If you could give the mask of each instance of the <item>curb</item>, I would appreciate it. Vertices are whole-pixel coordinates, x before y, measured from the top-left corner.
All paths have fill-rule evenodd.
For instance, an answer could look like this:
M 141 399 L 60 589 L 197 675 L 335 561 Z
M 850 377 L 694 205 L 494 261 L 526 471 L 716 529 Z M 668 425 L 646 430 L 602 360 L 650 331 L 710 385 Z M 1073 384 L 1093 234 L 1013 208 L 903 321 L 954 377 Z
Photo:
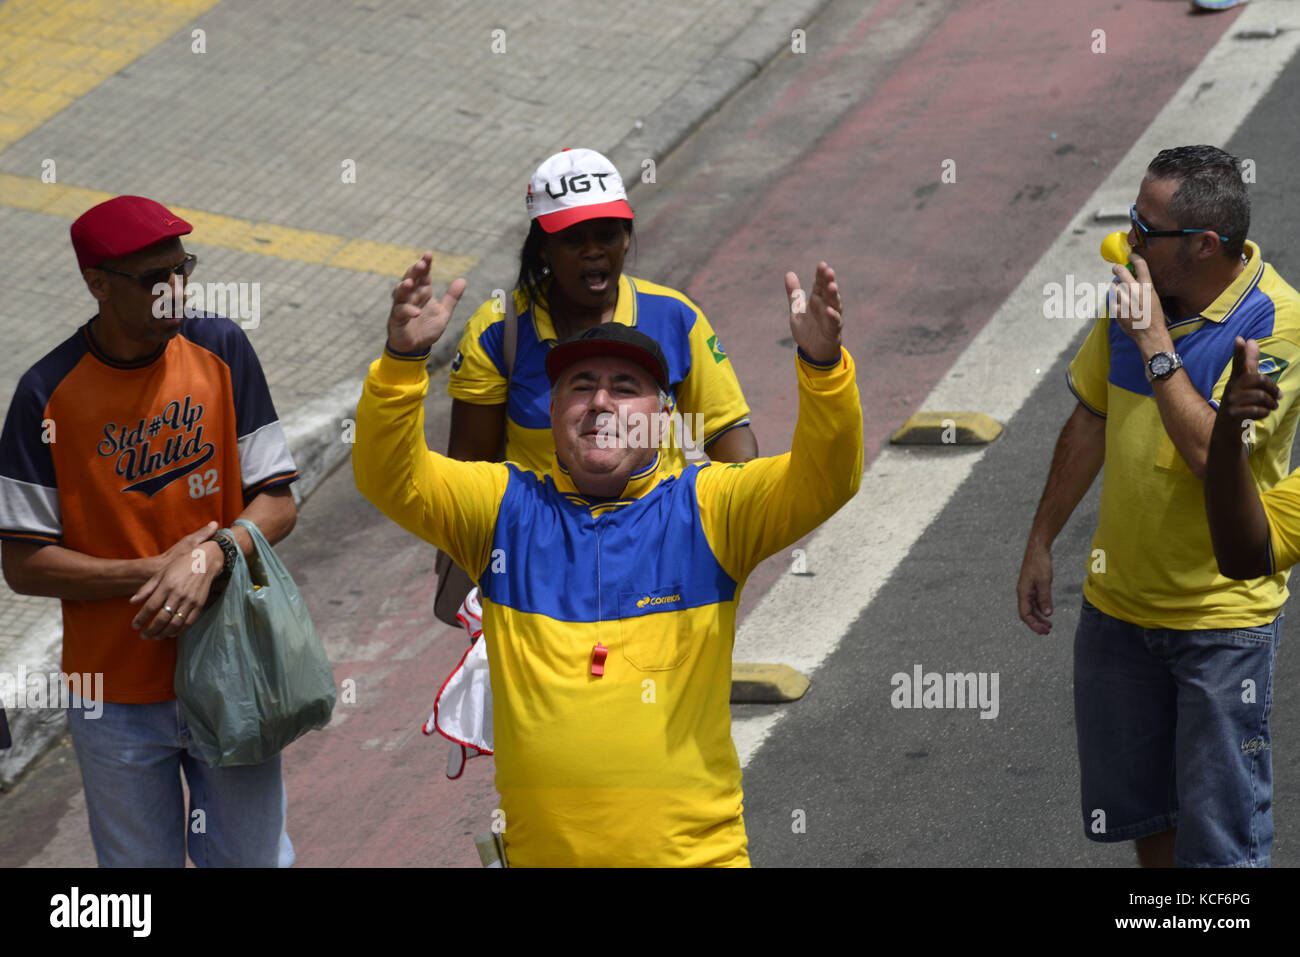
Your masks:
M 68 730 L 65 712 L 59 709 L 48 708 L 29 710 L 15 707 L 15 702 L 4 702 L 13 746 L 0 752 L 0 791 L 7 790 L 16 779 Z M 24 634 L 6 657 L 12 661 L 37 664 L 25 667 L 29 673 L 56 671 L 60 669 L 62 638 L 61 614 L 56 610 Z M 23 665 L 12 668 L 6 663 L 3 669 L 17 676 Z
M 606 154 L 621 172 L 635 170 L 637 175 L 624 179 L 632 196 L 641 184 L 640 172 L 643 158 L 661 160 L 784 50 L 790 49 L 791 29 L 806 26 L 831 0 L 774 0 L 762 8 L 707 64 Z M 280 420 L 301 477 L 293 486 L 295 502 L 301 504 L 350 454 L 350 445 L 342 439 L 345 421 L 353 420 L 364 378 L 339 381 L 322 395 Z M 12 708 L 7 711 L 14 747 L 0 752 L 0 793 L 6 790 L 68 730 L 63 711 L 26 712 Z M 18 672 L 9 666 L 8 659 L 36 661 L 27 671 L 59 671 L 61 654 L 61 615 L 56 611 L 25 635 L 0 664 L 0 671 Z M 523 226 L 513 238 L 507 236 L 466 275 L 471 284 L 494 283 L 515 275 L 518 267 L 517 252 L 527 231 Z M 428 368 L 436 369 L 451 363 L 467 321 L 463 317 L 448 328 L 431 353 Z

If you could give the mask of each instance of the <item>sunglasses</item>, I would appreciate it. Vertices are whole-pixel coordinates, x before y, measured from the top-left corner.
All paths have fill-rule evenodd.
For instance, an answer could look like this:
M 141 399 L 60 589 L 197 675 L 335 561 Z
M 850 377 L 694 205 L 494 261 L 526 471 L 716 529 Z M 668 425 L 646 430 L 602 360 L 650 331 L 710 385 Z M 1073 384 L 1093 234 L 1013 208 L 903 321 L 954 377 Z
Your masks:
M 1205 229 L 1154 230 L 1143 223 L 1136 212 L 1135 204 L 1131 204 L 1130 209 L 1130 221 L 1137 240 L 1136 247 L 1140 248 L 1145 247 L 1150 238 L 1174 237 L 1209 232 L 1213 230 Z M 1229 240 L 1228 236 L 1219 234 L 1220 241 L 1225 243 Z
M 96 267 L 102 271 L 122 276 L 137 281 L 142 288 L 150 291 L 156 284 L 168 284 L 172 276 L 180 276 L 187 278 L 191 275 L 197 263 L 197 256 L 193 254 L 187 254 L 182 261 L 172 266 L 158 268 L 135 274 L 109 268 L 101 265 Z

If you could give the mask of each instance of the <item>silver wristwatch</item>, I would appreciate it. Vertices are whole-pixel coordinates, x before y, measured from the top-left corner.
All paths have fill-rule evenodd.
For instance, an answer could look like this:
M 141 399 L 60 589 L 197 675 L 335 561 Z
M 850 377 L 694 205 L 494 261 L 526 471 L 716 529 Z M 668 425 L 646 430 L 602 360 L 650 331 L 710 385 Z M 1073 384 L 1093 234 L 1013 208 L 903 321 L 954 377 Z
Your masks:
M 1165 352 L 1158 352 L 1149 359 L 1146 365 L 1146 374 L 1148 381 L 1161 380 L 1167 380 L 1179 369 L 1183 367 L 1184 363 L 1180 356 L 1175 353 Z

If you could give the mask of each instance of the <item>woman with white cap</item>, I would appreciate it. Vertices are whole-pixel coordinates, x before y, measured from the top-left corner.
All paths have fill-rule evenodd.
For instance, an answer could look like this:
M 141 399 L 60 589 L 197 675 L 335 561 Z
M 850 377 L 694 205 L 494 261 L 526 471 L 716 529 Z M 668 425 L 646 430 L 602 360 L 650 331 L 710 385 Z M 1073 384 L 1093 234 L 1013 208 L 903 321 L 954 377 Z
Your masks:
M 631 241 L 633 216 L 617 169 L 601 154 L 587 148 L 560 151 L 543 162 L 529 182 L 527 206 L 532 222 L 522 250 L 512 306 L 492 298 L 471 316 L 453 364 L 448 391 L 454 399 L 448 456 L 462 460 L 499 460 L 504 437 L 506 459 L 535 470 L 548 468 L 554 457 L 549 415 L 549 388 L 543 364 L 552 346 L 598 323 L 612 321 L 635 327 L 658 341 L 669 363 L 675 411 L 683 414 L 682 422 L 703 422 L 702 434 L 676 437 L 699 445 L 714 461 L 743 462 L 759 455 L 749 421 L 749 410 L 731 364 L 703 313 L 681 292 L 624 275 L 623 262 Z M 680 440 L 663 449 L 668 465 L 686 464 Z M 508 328 L 515 318 L 513 364 L 507 354 L 510 335 Z
M 703 313 L 681 292 L 623 274 L 624 258 L 631 242 L 633 217 L 619 172 L 605 156 L 591 149 L 566 149 L 546 159 L 529 180 L 526 203 L 532 224 L 521 251 L 518 280 L 504 302 L 491 298 L 472 314 L 452 365 L 448 390 L 453 400 L 448 456 L 464 461 L 507 460 L 538 472 L 548 468 L 556 456 L 549 416 L 550 388 L 545 369 L 546 354 L 558 343 L 602 322 L 618 322 L 635 328 L 658 341 L 668 365 L 674 414 L 669 437 L 660 450 L 669 469 L 685 466 L 701 450 L 715 461 L 744 462 L 758 456 L 757 443 L 749 424 L 749 410 L 732 365 Z M 490 750 L 490 691 L 487 687 L 486 658 L 480 646 L 469 653 L 478 667 L 458 670 L 444 687 L 440 722 L 431 717 L 425 732 L 437 728 L 454 741 L 447 776 L 459 777 L 468 744 L 480 752 Z M 474 638 L 477 631 L 477 591 L 471 589 L 460 617 Z M 449 560 L 440 555 L 440 574 L 447 580 Z M 477 735 L 469 726 L 486 723 Z M 440 607 L 447 605 L 440 587 Z M 455 614 L 445 607 L 440 617 Z

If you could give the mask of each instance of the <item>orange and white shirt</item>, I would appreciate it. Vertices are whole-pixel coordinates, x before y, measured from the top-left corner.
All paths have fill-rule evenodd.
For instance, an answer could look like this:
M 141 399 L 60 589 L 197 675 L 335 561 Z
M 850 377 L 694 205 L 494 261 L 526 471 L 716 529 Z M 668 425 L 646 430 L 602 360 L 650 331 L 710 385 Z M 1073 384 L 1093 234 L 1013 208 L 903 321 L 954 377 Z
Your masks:
M 254 496 L 267 488 L 292 482 L 298 477 L 261 368 L 244 331 L 228 318 L 206 315 L 186 319 L 179 334 L 151 355 L 129 363 L 112 360 L 95 345 L 87 324 L 29 369 L 19 381 L 0 436 L 0 540 L 55 545 L 100 558 L 133 559 L 157 555 L 213 519 L 228 528 Z M 121 704 L 172 700 L 177 642 L 143 640 L 130 624 L 139 608 L 124 598 L 63 601 L 63 670 L 67 673 L 103 673 L 104 700 Z

